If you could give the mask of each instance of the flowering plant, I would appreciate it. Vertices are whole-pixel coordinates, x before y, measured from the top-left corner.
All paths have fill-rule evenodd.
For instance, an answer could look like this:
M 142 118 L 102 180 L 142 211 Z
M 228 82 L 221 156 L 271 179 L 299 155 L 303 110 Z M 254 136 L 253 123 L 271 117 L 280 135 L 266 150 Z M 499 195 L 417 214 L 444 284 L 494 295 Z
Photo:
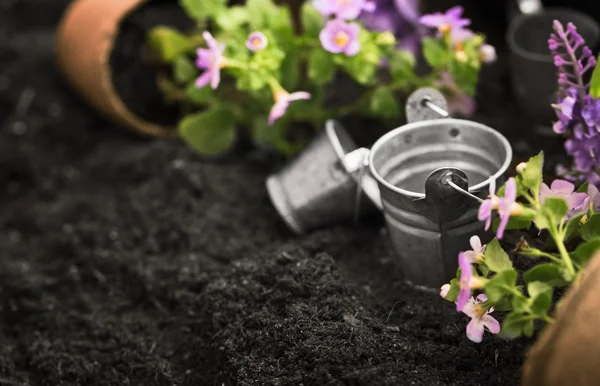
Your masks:
M 555 20 L 553 27 L 555 32 L 551 34 L 548 44 L 553 56 L 555 64 L 558 70 L 558 101 L 554 106 L 558 119 L 553 127 L 555 132 L 566 136 L 565 147 L 567 153 L 575 159 L 570 169 L 561 166 L 558 173 L 572 181 L 586 181 L 600 188 L 600 68 L 590 49 L 586 46 L 583 38 L 572 23 L 568 23 L 566 28 L 559 22 Z M 592 81 L 588 81 L 588 76 L 593 71 Z
M 485 246 L 477 236 L 471 237 L 471 250 L 460 253 L 458 257 L 459 267 L 456 278 L 441 288 L 441 297 L 456 303 L 456 308 L 472 318 L 466 330 L 468 338 L 475 342 L 480 342 L 485 329 L 494 334 L 502 333 L 505 337 L 532 336 L 535 321 L 552 322 L 549 312 L 552 306 L 554 289 L 575 283 L 593 253 L 600 248 L 600 195 L 595 185 L 584 183 L 577 191 L 573 184 L 565 180 L 554 180 L 549 187 L 542 180 L 543 152 L 528 161 L 517 166 L 517 176 L 509 179 L 496 193 L 494 184 L 490 183 L 490 195 L 479 207 L 479 220 L 485 221 L 486 230 L 493 224 L 497 237 Z M 507 229 L 529 229 L 532 225 L 541 233 L 549 235 L 547 245 L 542 250 L 532 246 L 523 238 L 514 249 L 515 253 L 537 260 L 537 264 L 520 277 L 507 253 L 503 250 L 499 241 Z M 499 323 L 491 314 L 495 311 L 508 311 L 501 328 Z M 480 291 L 479 295 L 472 297 L 473 291 Z M 491 220 L 496 212 L 499 218 Z
M 415 56 L 397 40 L 396 19 L 387 14 L 381 4 L 363 0 L 316 0 L 304 3 L 298 11 L 300 22 L 295 24 L 288 6 L 277 5 L 270 0 L 248 0 L 245 5 L 227 6 L 227 0 L 180 0 L 181 7 L 197 22 L 198 29 L 188 36 L 166 26 L 158 26 L 149 32 L 148 42 L 155 59 L 169 68 L 159 75 L 159 85 L 168 101 L 180 104 L 183 117 L 178 124 L 178 132 L 192 147 L 205 154 L 218 153 L 229 148 L 238 134 L 238 125 L 246 129 L 255 143 L 270 145 L 285 154 L 292 154 L 303 146 L 302 139 L 294 139 L 287 128 L 291 122 L 305 122 L 318 129 L 328 118 L 349 114 L 354 114 L 392 120 L 398 119 L 402 112 L 397 97 L 423 86 L 435 86 L 455 97 L 473 96 L 482 61 L 492 61 L 495 56 L 494 48 L 484 43 L 484 37 L 468 30 L 469 20 L 462 17 L 462 8 L 456 7 L 447 12 L 418 17 L 415 0 L 397 0 L 396 4 L 411 8 L 404 12 L 422 28 L 437 30 L 436 36 L 424 37 L 420 42 L 429 68 L 426 75 L 417 75 Z M 327 87 L 338 73 L 344 73 L 361 87 L 361 95 L 347 105 L 337 106 L 327 103 Z M 374 29 L 367 30 L 365 23 Z

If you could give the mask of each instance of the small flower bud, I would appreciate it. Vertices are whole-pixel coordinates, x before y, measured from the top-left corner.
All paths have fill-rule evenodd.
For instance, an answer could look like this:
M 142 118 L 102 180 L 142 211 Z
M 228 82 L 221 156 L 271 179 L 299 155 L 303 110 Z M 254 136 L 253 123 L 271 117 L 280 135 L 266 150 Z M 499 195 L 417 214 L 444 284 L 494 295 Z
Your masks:
M 377 35 L 375 42 L 379 45 L 392 45 L 396 44 L 396 39 L 395 37 L 392 33 L 388 31 L 389 32 L 383 32 Z
M 441 287 L 440 292 L 440 296 L 445 299 L 449 292 L 451 287 L 450 284 L 445 284 Z
M 458 62 L 465 63 L 468 61 L 468 58 L 464 50 L 458 50 L 456 53 L 456 59 Z
M 522 173 L 525 169 L 527 167 L 527 163 L 525 162 L 521 162 L 516 166 L 516 170 L 518 173 Z
M 588 220 L 588 215 L 586 214 L 580 219 L 580 223 L 583 224 L 585 224 Z
M 497 57 L 496 51 L 494 47 L 488 44 L 485 44 L 480 47 L 479 51 L 479 55 L 482 62 L 487 63 L 492 63 L 496 61 Z

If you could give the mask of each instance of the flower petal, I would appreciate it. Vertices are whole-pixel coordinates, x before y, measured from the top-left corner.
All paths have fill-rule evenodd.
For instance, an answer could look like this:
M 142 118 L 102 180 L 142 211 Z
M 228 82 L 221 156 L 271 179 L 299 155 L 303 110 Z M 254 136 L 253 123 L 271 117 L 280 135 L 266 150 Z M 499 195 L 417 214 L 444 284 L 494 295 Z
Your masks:
M 559 193 L 557 192 L 568 194 L 574 192 L 575 188 L 574 184 L 565 180 L 557 179 L 552 182 L 551 187 L 551 191 Z
M 480 343 L 482 341 L 484 330 L 484 325 L 481 319 L 477 318 L 473 318 L 467 326 L 466 331 L 467 338 L 476 343 Z
M 210 70 L 207 70 L 198 77 L 195 83 L 196 88 L 201 88 L 206 86 L 211 80 L 212 74 Z
M 307 92 L 305 92 L 299 91 L 301 92 L 296 92 L 292 93 L 287 96 L 287 100 L 289 101 L 306 100 L 311 99 L 311 94 Z
M 440 13 L 433 13 L 435 14 L 424 15 L 419 18 L 419 23 L 432 28 L 436 28 L 444 23 L 446 19 L 444 15 Z
M 517 189 L 515 179 L 511 177 L 511 178 L 507 181 L 505 191 L 504 198 L 506 201 L 510 201 L 510 204 L 508 210 L 510 210 L 510 208 L 515 200 L 517 195 Z
M 501 328 L 499 323 L 495 318 L 490 315 L 484 315 L 481 319 L 483 325 L 487 328 L 489 332 L 493 334 L 497 334 L 500 332 Z
M 360 51 L 361 47 L 360 43 L 356 40 L 353 40 L 347 47 L 344 52 L 345 52 L 346 55 L 350 56 L 354 56 Z
M 220 70 L 217 68 L 215 68 L 211 70 L 211 87 L 212 89 L 216 89 L 218 86 L 220 82 Z
M 480 240 L 479 236 L 475 235 L 470 238 L 470 244 L 473 250 L 473 251 L 477 252 L 478 251 L 482 248 L 481 240 Z
M 206 31 L 204 31 L 202 35 L 206 42 L 208 46 L 211 50 L 216 51 L 219 49 L 219 45 L 218 44 L 210 32 Z
M 286 98 L 284 101 L 275 103 L 272 108 L 269 115 L 268 122 L 269 125 L 272 126 L 276 120 L 282 117 L 285 113 L 289 105 L 289 103 Z
M 496 235 L 497 239 L 502 239 L 504 234 L 504 232 L 510 218 L 510 213 L 505 213 L 507 214 L 500 214 L 500 222 L 497 231 Z

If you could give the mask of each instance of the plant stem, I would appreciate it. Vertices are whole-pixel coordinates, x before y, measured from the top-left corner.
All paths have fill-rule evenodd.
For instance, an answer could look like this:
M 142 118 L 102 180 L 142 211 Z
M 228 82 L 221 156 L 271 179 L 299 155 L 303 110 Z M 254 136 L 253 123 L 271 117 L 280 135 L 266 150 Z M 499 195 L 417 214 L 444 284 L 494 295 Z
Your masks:
M 563 241 L 563 237 L 559 235 L 557 230 L 555 226 L 554 226 L 549 229 L 550 233 L 556 244 L 561 257 L 563 263 L 564 263 L 565 267 L 573 279 L 576 275 L 576 272 L 570 257 L 566 248 Z

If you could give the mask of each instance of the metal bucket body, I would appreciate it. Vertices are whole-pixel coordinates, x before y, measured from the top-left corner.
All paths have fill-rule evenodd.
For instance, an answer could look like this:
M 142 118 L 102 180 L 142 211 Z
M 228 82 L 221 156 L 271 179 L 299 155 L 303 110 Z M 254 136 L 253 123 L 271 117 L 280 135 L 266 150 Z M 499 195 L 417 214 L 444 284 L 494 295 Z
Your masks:
M 466 196 L 447 184 L 447 180 L 483 199 L 488 195 L 490 178 L 494 178 L 499 186 L 503 181 L 503 175 L 510 163 L 512 151 L 507 140 L 494 130 L 484 125 L 470 121 L 454 119 L 439 119 L 408 124 L 392 131 L 378 140 L 372 148 L 369 161 L 371 172 L 378 183 L 385 216 L 391 238 L 406 279 L 413 284 L 430 288 L 438 287 L 456 275 L 458 252 L 468 249 L 470 236 L 477 234 L 485 241 L 490 239 L 490 233 L 483 232 L 483 224 L 477 220 L 479 202 Z
M 346 131 L 338 122 L 330 120 L 323 131 L 292 161 L 276 174 L 271 175 L 267 180 L 267 189 L 272 202 L 279 213 L 290 229 L 299 234 L 352 219 L 357 209 L 357 198 L 358 184 L 356 176 L 349 171 L 349 166 L 344 158 L 347 154 L 355 150 L 357 146 Z M 374 210 L 374 206 L 367 199 L 363 199 L 359 210 L 364 211 Z

